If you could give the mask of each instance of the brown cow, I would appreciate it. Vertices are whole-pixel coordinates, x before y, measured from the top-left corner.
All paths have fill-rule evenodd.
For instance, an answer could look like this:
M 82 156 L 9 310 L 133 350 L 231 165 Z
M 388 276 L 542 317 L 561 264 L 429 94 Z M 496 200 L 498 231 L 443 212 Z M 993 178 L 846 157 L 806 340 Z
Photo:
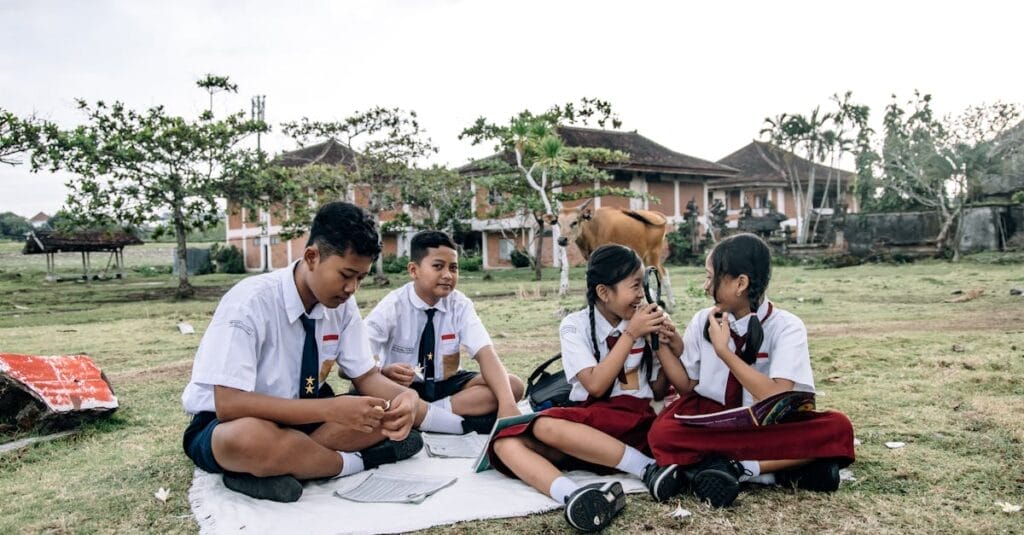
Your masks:
M 667 228 L 667 218 L 662 212 L 642 210 L 624 210 L 616 208 L 604 207 L 593 210 L 589 207 L 589 200 L 578 208 L 577 215 L 568 217 L 568 231 L 563 223 L 562 236 L 559 240 L 559 245 L 566 247 L 571 239 L 575 242 L 585 259 L 599 246 L 610 243 L 625 245 L 636 251 L 646 266 L 656 266 L 661 274 L 666 293 L 667 309 L 674 309 L 675 302 L 671 289 L 667 272 L 662 265 L 661 257 Z

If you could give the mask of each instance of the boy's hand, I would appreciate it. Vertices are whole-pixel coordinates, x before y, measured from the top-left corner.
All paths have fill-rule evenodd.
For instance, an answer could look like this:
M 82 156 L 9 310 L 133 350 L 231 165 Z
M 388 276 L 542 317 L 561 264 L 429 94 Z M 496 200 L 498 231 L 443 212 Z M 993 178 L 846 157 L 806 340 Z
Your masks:
M 381 425 L 382 435 L 392 440 L 402 440 L 406 438 L 413 425 L 419 397 L 414 391 L 406 390 L 393 399 L 384 415 Z
M 365 433 L 371 433 L 380 427 L 385 414 L 384 408 L 387 402 L 379 398 L 367 396 L 338 396 L 326 401 L 332 403 L 324 421 L 336 423 L 345 428 Z
M 413 381 L 415 377 L 415 370 L 411 365 L 403 363 L 388 364 L 382 368 L 381 373 L 390 380 L 404 387 L 408 387 Z

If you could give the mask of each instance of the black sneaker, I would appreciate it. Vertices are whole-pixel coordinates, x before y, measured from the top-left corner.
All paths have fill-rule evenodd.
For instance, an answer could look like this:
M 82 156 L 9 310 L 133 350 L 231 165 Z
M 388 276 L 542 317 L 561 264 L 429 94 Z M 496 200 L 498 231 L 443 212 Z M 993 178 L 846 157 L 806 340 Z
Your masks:
M 254 498 L 288 503 L 297 501 L 302 494 L 303 490 L 301 483 L 294 477 L 290 475 L 285 475 L 265 477 L 258 477 L 245 473 L 225 472 L 223 476 L 223 482 L 227 488 Z
M 738 495 L 739 491 L 739 477 L 743 475 L 745 471 L 740 463 L 720 457 L 711 457 L 702 461 L 692 469 L 692 479 L 694 492 L 700 501 L 706 501 L 713 507 L 725 507 L 732 504 Z
M 833 492 L 837 490 L 840 484 L 839 465 L 835 460 L 827 459 L 817 459 L 805 465 L 789 470 L 781 471 L 776 473 L 776 483 L 785 486 L 795 486 L 802 489 L 820 492 Z
M 489 435 L 494 426 L 497 417 L 495 412 L 491 414 L 474 416 L 463 416 L 462 427 L 464 433 L 474 432 L 485 435 Z
M 659 466 L 655 463 L 651 463 L 645 469 L 643 476 L 643 480 L 655 501 L 661 502 L 665 501 L 679 493 L 684 484 L 684 479 L 683 474 L 678 465 L 674 464 L 666 466 Z
M 615 516 L 619 514 L 625 505 L 626 498 L 621 484 L 616 481 L 605 483 L 595 483 L 584 486 L 578 489 L 566 498 L 565 516 L 569 524 L 580 531 L 598 531 L 607 527 Z
M 416 430 L 411 430 L 408 436 L 399 442 L 388 439 L 370 447 L 363 449 L 360 453 L 366 470 L 372 469 L 384 464 L 392 463 L 409 458 L 421 450 L 423 446 L 423 442 L 420 432 Z

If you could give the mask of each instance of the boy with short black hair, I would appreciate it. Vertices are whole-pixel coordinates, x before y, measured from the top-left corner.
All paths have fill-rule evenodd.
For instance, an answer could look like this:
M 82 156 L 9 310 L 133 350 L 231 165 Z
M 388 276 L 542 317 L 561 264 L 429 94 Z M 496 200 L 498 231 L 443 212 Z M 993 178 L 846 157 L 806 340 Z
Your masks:
M 373 362 L 362 321 L 353 296 L 380 251 L 379 238 L 374 222 L 365 211 L 349 203 L 335 202 L 324 205 L 315 216 L 303 257 L 286 268 L 242 280 L 223 296 L 196 353 L 191 380 L 181 396 L 186 411 L 194 416 L 183 437 L 184 451 L 200 469 L 223 474 L 225 486 L 253 497 L 278 501 L 296 501 L 302 493 L 301 480 L 346 475 L 411 456 L 423 446 L 417 433 L 410 434 L 418 403 L 416 393 L 385 378 Z M 325 381 L 335 363 L 366 396 L 335 396 Z
M 519 414 L 516 403 L 522 397 L 524 389 L 522 379 L 508 373 L 495 352 L 493 344 L 470 299 L 456 289 L 459 275 L 457 248 L 446 232 L 422 231 L 412 238 L 408 272 L 412 281 L 388 294 L 365 319 L 372 354 L 379 358 L 382 374 L 398 384 L 414 388 L 422 400 L 418 405 L 416 426 L 423 431 L 459 434 L 472 431 L 489 434 L 495 418 Z M 460 346 L 464 346 L 480 366 L 481 373 L 461 369 Z

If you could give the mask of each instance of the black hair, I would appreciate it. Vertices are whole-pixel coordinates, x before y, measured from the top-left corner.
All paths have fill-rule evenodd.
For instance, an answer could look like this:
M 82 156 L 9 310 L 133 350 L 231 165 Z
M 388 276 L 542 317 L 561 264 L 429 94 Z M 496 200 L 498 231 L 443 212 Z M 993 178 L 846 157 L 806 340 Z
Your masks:
M 381 251 L 380 239 L 375 222 L 365 210 L 347 202 L 336 201 L 325 204 L 321 207 L 314 218 L 309 234 L 307 247 L 316 245 L 322 256 L 336 255 L 343 256 L 351 251 L 359 255 L 375 259 Z
M 714 274 L 711 284 L 711 292 L 713 299 L 723 276 L 737 277 L 745 274 L 749 281 L 747 291 L 751 316 L 748 326 L 748 336 L 740 357 L 746 364 L 753 364 L 765 336 L 757 313 L 771 277 L 771 253 L 769 247 L 760 237 L 750 233 L 741 233 L 726 238 L 717 244 L 710 253 L 711 257 L 711 264 Z M 705 340 L 709 340 L 710 318 L 704 329 Z
M 596 336 L 595 315 L 595 306 L 598 299 L 597 290 L 597 285 L 613 286 L 638 270 L 643 265 L 640 257 L 630 248 L 616 244 L 608 244 L 599 247 L 590 254 L 586 273 L 587 287 L 586 296 L 590 323 L 592 344 L 595 360 L 600 361 L 600 352 Z M 648 383 L 651 379 L 653 355 L 646 344 L 641 362 L 641 368 L 645 369 Z M 611 386 L 602 397 L 610 396 Z
M 426 230 L 417 233 L 412 237 L 410 245 L 410 260 L 418 264 L 427 254 L 429 248 L 448 247 L 457 251 L 456 245 L 450 236 L 446 233 L 442 231 L 430 230 Z

